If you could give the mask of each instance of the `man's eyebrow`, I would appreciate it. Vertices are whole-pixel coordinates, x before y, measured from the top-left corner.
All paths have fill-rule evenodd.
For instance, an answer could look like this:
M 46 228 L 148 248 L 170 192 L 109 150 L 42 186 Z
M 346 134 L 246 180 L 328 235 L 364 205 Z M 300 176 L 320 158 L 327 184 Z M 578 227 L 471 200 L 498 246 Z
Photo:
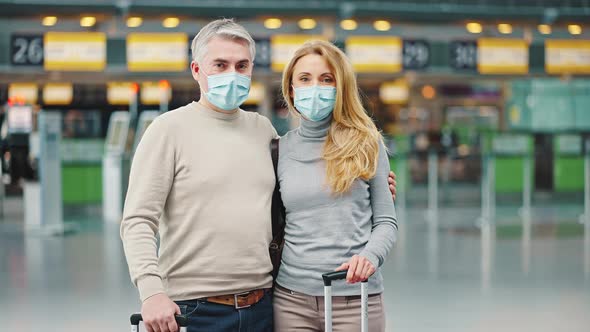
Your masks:
M 218 62 L 229 63 L 229 61 L 225 59 L 221 58 L 217 58 L 212 61 L 214 62 Z M 250 60 L 248 59 L 243 59 L 241 60 L 240 60 L 236 63 L 250 62 Z

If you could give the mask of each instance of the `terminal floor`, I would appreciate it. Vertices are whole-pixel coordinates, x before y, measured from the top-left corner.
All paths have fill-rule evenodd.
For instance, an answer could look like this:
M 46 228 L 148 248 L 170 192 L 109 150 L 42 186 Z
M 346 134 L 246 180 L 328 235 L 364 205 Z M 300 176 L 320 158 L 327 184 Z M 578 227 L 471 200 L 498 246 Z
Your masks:
M 422 208 L 409 209 L 401 220 L 400 239 L 383 268 L 385 281 L 385 304 L 387 315 L 387 331 L 427 332 L 432 331 L 485 331 L 590 332 L 590 236 L 585 237 L 576 219 L 582 209 L 580 205 L 544 205 L 534 208 L 530 233 L 522 230 L 516 207 L 498 208 L 496 226 L 479 228 L 474 225 L 480 210 L 473 208 L 441 208 L 435 221 L 427 222 Z M 48 237 L 23 235 L 22 201 L 12 198 L 5 202 L 5 214 L 0 223 L 0 331 L 68 331 L 128 331 L 128 314 L 141 308 L 137 294 L 130 281 L 116 225 L 104 223 L 97 217 L 99 209 L 82 209 L 65 218 L 79 226 L 78 232 L 66 236 Z

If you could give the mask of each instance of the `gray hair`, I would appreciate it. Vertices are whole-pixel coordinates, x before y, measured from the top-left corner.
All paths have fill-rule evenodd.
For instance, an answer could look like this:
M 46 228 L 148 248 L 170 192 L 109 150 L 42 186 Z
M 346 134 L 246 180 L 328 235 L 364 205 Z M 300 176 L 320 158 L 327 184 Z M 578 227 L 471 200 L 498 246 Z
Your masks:
M 212 38 L 217 36 L 229 39 L 236 39 L 246 41 L 248 44 L 251 55 L 253 61 L 255 57 L 256 50 L 255 49 L 255 43 L 251 36 L 244 27 L 234 22 L 234 19 L 219 19 L 209 23 L 200 30 L 193 40 L 191 46 L 192 60 L 196 62 L 201 62 L 206 51 L 207 45 Z

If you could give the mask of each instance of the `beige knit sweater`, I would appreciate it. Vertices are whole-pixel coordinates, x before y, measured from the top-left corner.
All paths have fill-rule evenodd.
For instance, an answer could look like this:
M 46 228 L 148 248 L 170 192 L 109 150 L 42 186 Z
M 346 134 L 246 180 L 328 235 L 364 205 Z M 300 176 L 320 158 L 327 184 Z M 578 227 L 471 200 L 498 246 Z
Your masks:
M 272 267 L 268 252 L 271 235 L 270 204 L 275 181 L 268 143 L 277 135 L 268 119 L 255 113 L 240 111 L 231 114 L 219 113 L 194 102 L 188 105 L 161 115 L 147 130 L 134 156 L 121 227 L 121 234 L 132 280 L 138 288 L 142 301 L 158 293 L 165 293 L 173 300 L 183 300 L 241 292 L 272 286 L 272 279 L 269 273 Z M 159 233 L 159 251 L 157 242 Z

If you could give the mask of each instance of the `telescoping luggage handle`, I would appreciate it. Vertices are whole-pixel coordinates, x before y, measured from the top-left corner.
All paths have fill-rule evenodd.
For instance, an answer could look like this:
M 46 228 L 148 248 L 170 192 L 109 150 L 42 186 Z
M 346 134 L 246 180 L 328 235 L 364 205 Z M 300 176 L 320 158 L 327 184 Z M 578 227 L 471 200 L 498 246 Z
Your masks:
M 327 273 L 322 275 L 324 283 L 325 315 L 325 332 L 332 332 L 332 289 L 331 287 L 332 281 L 346 279 L 348 271 L 340 271 Z M 367 281 L 361 281 L 361 332 L 368 332 L 368 285 Z
M 131 315 L 130 319 L 131 323 L 131 331 L 134 332 L 138 332 L 139 330 L 139 325 L 140 321 L 143 321 L 142 315 L 138 313 Z M 178 325 L 180 329 L 180 332 L 187 332 L 188 322 L 188 321 L 187 317 L 180 315 L 176 315 L 175 318 Z

